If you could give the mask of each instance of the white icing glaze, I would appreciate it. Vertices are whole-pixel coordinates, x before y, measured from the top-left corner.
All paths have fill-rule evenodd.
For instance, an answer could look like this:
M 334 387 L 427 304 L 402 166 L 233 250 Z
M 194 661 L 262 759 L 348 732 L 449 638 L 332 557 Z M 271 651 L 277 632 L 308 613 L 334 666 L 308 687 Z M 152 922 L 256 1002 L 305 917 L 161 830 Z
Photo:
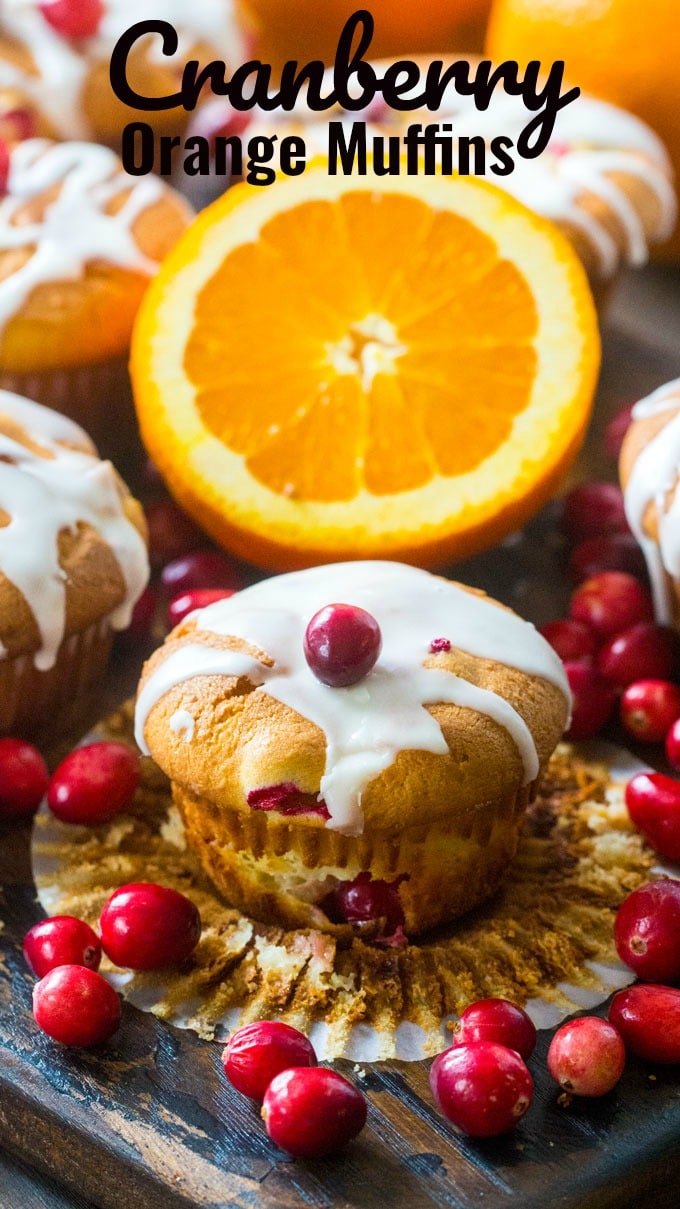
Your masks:
M 70 420 L 9 392 L 0 391 L 0 414 L 17 422 L 47 455 L 43 457 L 0 432 L 0 509 L 10 516 L 9 524 L 0 527 L 0 572 L 17 587 L 33 612 L 42 642 L 34 663 L 40 671 L 53 667 L 65 630 L 66 577 L 58 558 L 58 535 L 64 529 L 75 531 L 79 523 L 90 524 L 110 546 L 118 562 L 126 584 L 125 598 L 110 618 L 113 628 L 123 629 L 129 624 L 131 613 L 148 580 L 148 560 L 144 540 L 125 515 L 111 463 L 99 461 L 86 434 Z M 78 449 L 67 448 L 60 442 L 77 443 Z
M 631 528 L 641 545 L 647 562 L 654 599 L 657 621 L 667 624 L 672 621 L 672 607 L 668 578 L 680 579 L 680 492 L 678 486 L 680 471 L 680 378 L 664 385 L 636 404 L 633 410 L 633 419 L 638 420 L 668 412 L 669 420 L 638 454 L 631 471 L 625 490 L 625 511 Z M 655 543 L 644 531 L 644 516 L 651 503 L 656 504 L 659 541 Z
M 325 566 L 264 581 L 197 613 L 197 638 L 204 632 L 238 637 L 276 661 L 271 668 L 245 651 L 219 650 L 197 642 L 180 648 L 159 664 L 142 689 L 137 703 L 136 730 L 138 745 L 147 752 L 144 730 L 151 709 L 171 688 L 196 675 L 245 676 L 257 687 L 315 723 L 327 736 L 326 765 L 319 792 L 331 814 L 328 825 L 351 835 L 362 830 L 361 795 L 367 784 L 392 763 L 403 748 L 446 754 L 448 749 L 440 727 L 424 705 L 447 702 L 483 712 L 509 731 L 524 762 L 525 784 L 538 774 L 538 759 L 532 735 L 520 715 L 504 699 L 442 669 L 423 667 L 432 639 L 446 635 L 454 645 L 470 653 L 539 676 L 559 686 L 569 702 L 569 690 L 561 661 L 533 626 L 490 602 L 426 572 L 392 562 L 359 562 Z M 374 614 L 382 630 L 382 655 L 371 672 L 356 685 L 339 689 L 323 685 L 310 671 L 303 654 L 303 637 L 308 621 L 319 608 L 335 601 L 356 604 Z
M 163 195 L 164 187 L 158 178 L 148 177 L 136 182 L 121 171 L 118 159 L 109 149 L 93 144 L 75 142 L 56 144 L 46 140 L 32 139 L 13 148 L 7 193 L 0 202 L 0 250 L 29 249 L 32 253 L 24 265 L 0 281 L 0 330 L 19 311 L 35 287 L 45 282 L 81 279 L 88 263 L 97 260 L 149 276 L 155 275 L 158 265 L 141 252 L 132 234 L 132 228 L 138 216 Z M 40 221 L 13 223 L 14 217 L 21 208 L 56 187 L 57 195 L 46 207 Z M 105 208 L 113 198 L 127 190 L 130 194 L 116 214 L 107 214 Z
M 169 721 L 169 727 L 174 733 L 183 738 L 186 742 L 190 742 L 193 738 L 195 727 L 195 719 L 187 710 L 179 709 L 172 716 Z
M 60 137 L 87 139 L 95 133 L 88 123 L 83 108 L 83 90 L 95 66 L 107 65 L 116 41 L 135 22 L 152 18 L 167 21 L 175 27 L 179 36 L 179 48 L 175 57 L 162 56 L 160 37 L 149 39 L 149 59 L 175 71 L 182 66 L 192 48 L 200 42 L 214 48 L 216 54 L 234 68 L 246 57 L 244 43 L 231 0 L 106 0 L 104 14 L 96 37 L 80 40 L 77 45 L 60 36 L 43 17 L 35 0 L 3 0 L 0 16 L 0 36 L 7 35 L 30 51 L 36 71 L 30 72 L 0 57 L 0 87 L 15 88 L 24 93 L 48 119 Z
M 593 247 L 602 277 L 612 276 L 621 258 L 616 242 L 604 223 L 580 204 L 585 192 L 601 198 L 620 221 L 625 236 L 624 259 L 632 265 L 641 265 L 648 259 L 648 242 L 639 216 L 625 192 L 612 178 L 618 173 L 642 179 L 655 194 L 659 205 L 659 219 L 650 241 L 662 241 L 671 235 L 676 217 L 676 202 L 669 159 L 661 141 L 645 123 L 622 110 L 603 101 L 581 96 L 558 113 L 551 147 L 534 161 L 517 157 L 512 175 L 488 178 L 534 210 L 555 221 L 563 221 L 579 229 Z M 366 119 L 369 137 L 404 129 L 411 124 L 452 123 L 455 136 L 482 136 L 488 141 L 503 134 L 515 141 L 530 117 L 520 98 L 495 92 L 487 111 L 476 111 L 473 97 L 459 97 L 452 85 L 447 88 L 439 111 L 384 112 L 378 116 L 374 107 L 350 115 L 336 109 L 330 116 L 345 123 Z M 327 126 L 300 101 L 288 117 L 280 111 L 258 117 L 258 127 L 277 129 L 290 118 L 303 125 L 309 153 L 324 155 L 328 148 Z

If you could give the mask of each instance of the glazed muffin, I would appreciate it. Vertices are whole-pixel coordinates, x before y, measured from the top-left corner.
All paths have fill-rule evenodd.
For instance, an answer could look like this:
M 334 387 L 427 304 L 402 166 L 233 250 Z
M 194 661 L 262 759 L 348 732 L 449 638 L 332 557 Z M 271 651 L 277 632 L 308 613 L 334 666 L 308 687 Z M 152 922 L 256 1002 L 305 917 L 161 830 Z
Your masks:
M 636 404 L 632 414 L 632 421 L 621 450 L 619 470 L 628 521 L 645 554 L 653 592 L 656 616 L 659 623 L 680 623 L 680 378 L 664 385 Z
M 238 5 L 229 0 L 102 0 L 101 6 L 68 0 L 53 8 L 62 10 L 48 16 L 38 0 L 3 0 L 0 16 L 0 114 L 20 115 L 23 129 L 33 135 L 43 134 L 56 139 L 82 139 L 106 143 L 118 149 L 122 128 L 131 121 L 142 120 L 175 136 L 187 116 L 181 107 L 153 112 L 134 111 L 115 96 L 109 78 L 110 57 L 120 36 L 136 22 L 150 19 L 168 22 L 176 29 L 180 43 L 176 55 L 164 55 L 160 35 L 150 35 L 136 42 L 128 58 L 127 75 L 130 86 L 143 96 L 160 97 L 177 93 L 185 61 L 196 59 L 203 65 L 213 60 L 225 61 L 230 73 L 247 58 L 247 39 Z
M 85 427 L 106 456 L 123 453 L 136 429 L 127 370 L 127 358 L 133 322 L 151 276 L 191 219 L 191 211 L 182 198 L 157 178 L 132 179 L 125 174 L 116 156 L 108 148 L 86 143 L 57 143 L 36 139 L 19 144 L 12 149 L 6 192 L 0 201 L 0 387 L 31 397 L 70 416 Z
M 525 809 L 535 794 L 541 773 L 563 730 L 569 709 L 569 692 L 561 662 L 533 626 L 479 592 L 394 562 L 359 562 L 320 567 L 270 579 L 195 614 L 176 628 L 144 668 L 137 704 L 137 741 L 169 775 L 190 843 L 226 899 L 259 919 L 346 933 L 348 920 L 385 941 L 412 935 L 464 913 L 494 892 L 515 852 Z M 321 681 L 304 656 L 305 630 L 316 611 L 337 602 L 369 613 L 383 644 L 375 665 L 353 685 L 335 688 Z
M 676 220 L 676 204 L 672 168 L 662 143 L 650 128 L 634 116 L 610 104 L 583 95 L 559 112 L 549 147 L 536 159 L 524 159 L 512 151 L 515 167 L 511 174 L 497 177 L 486 169 L 488 180 L 513 195 L 531 209 L 555 222 L 570 240 L 585 267 L 596 295 L 603 293 L 603 286 L 623 265 L 640 266 L 647 262 L 651 246 L 668 239 Z M 501 134 L 511 139 L 513 148 L 530 115 L 521 100 L 496 91 L 486 112 L 475 109 L 473 97 L 461 97 L 450 84 L 437 111 L 423 110 L 398 111 L 387 107 L 380 97 L 363 111 L 329 110 L 322 120 L 301 102 L 289 115 L 277 110 L 266 114 L 254 110 L 247 136 L 299 134 L 305 139 L 308 155 L 328 153 L 328 121 L 342 121 L 349 128 L 354 121 L 367 123 L 368 149 L 374 135 L 404 135 L 411 124 L 451 123 L 456 136 L 482 136 L 487 144 L 489 163 L 495 162 L 489 151 L 490 141 Z M 423 73 L 432 60 L 456 61 L 454 56 L 434 55 L 416 58 Z M 389 63 L 381 60 L 374 65 L 378 76 Z M 470 172 L 476 171 L 474 147 L 470 152 Z M 465 56 L 473 71 L 479 61 L 475 56 Z
M 46 739 L 69 729 L 87 705 L 87 694 L 99 681 L 105 668 L 114 630 L 125 628 L 148 579 L 145 526 L 141 506 L 132 498 L 110 463 L 100 461 L 88 436 L 72 421 L 24 398 L 0 390 L 0 733 Z

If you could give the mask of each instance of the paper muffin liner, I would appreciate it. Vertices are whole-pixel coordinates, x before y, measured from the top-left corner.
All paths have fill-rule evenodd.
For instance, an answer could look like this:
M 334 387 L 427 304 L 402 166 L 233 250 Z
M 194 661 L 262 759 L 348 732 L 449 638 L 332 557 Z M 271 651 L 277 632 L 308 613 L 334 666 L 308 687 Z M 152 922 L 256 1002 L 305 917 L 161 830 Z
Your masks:
M 0 387 L 26 397 L 64 414 L 79 424 L 93 440 L 101 456 L 121 464 L 134 452 L 139 443 L 138 431 L 126 356 L 95 365 L 21 374 L 16 374 L 0 371 Z
M 452 1022 L 472 1000 L 501 995 L 523 1005 L 539 1027 L 549 1027 L 576 1010 L 593 1008 L 635 976 L 617 960 L 613 943 L 614 912 L 627 894 L 650 878 L 655 857 L 631 825 L 623 801 L 623 782 L 642 766 L 622 749 L 600 744 L 579 750 L 562 745 L 552 759 L 535 803 L 530 807 L 517 856 L 499 893 L 480 909 L 397 950 L 355 939 L 344 949 L 330 936 L 310 928 L 289 930 L 261 923 L 227 905 L 206 877 L 186 843 L 180 816 L 172 803 L 166 778 L 150 760 L 145 760 L 142 784 L 130 811 L 103 827 L 87 829 L 62 825 L 43 808 L 36 819 L 33 842 L 33 868 L 40 901 L 46 912 L 75 914 L 95 924 L 104 901 L 117 886 L 134 881 L 157 881 L 187 893 L 200 909 L 204 932 L 193 958 L 182 970 L 132 975 L 104 963 L 102 970 L 133 1004 L 206 1039 L 222 1041 L 238 1026 L 258 1018 L 279 1018 L 308 1033 L 323 1060 L 346 1057 L 358 1062 L 393 1058 L 416 1060 L 436 1053 L 450 1043 Z M 109 719 L 98 735 L 132 742 L 130 705 Z
M 101 680 L 107 665 L 113 637 L 109 619 L 104 618 L 64 639 L 59 649 L 54 666 L 46 671 L 37 670 L 33 654 L 0 658 L 0 735 L 40 739 L 41 745 L 76 728 L 83 720 L 93 689 Z

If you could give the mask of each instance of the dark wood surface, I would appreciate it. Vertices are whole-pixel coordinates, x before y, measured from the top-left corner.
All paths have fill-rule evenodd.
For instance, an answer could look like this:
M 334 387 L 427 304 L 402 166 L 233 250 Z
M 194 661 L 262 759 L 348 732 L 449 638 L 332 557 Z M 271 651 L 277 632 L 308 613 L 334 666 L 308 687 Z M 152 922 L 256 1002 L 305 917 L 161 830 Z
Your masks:
M 340 1206 L 449 1207 L 596 1209 L 676 1209 L 680 1202 L 680 1073 L 629 1061 L 620 1087 L 602 1101 L 561 1108 L 543 1062 L 551 1034 L 541 1033 L 535 1061 L 536 1095 L 530 1114 L 512 1136 L 483 1144 L 459 1138 L 435 1110 L 427 1084 L 427 1063 L 386 1063 L 362 1068 L 371 1106 L 366 1130 L 341 1158 L 304 1162 L 290 1160 L 268 1141 L 253 1107 L 227 1085 L 221 1072 L 220 1049 L 125 1006 L 121 1031 L 108 1046 L 96 1051 L 65 1051 L 37 1031 L 30 1012 L 32 980 L 21 959 L 22 934 L 40 914 L 30 880 L 27 828 L 0 832 L 0 988 L 0 1209 L 172 1209 L 191 1206 L 281 1209 Z M 607 336 L 602 388 L 590 442 L 580 462 L 581 475 L 597 473 L 597 442 L 611 408 L 680 373 L 680 275 L 656 269 L 628 282 L 615 300 Z M 510 549 L 473 560 L 456 574 L 509 600 L 514 568 Z M 137 668 L 119 659 L 99 702 L 100 712 L 128 692 Z M 545 596 L 528 601 L 523 611 L 537 621 L 557 611 L 567 585 L 547 585 Z M 338 1066 L 355 1079 L 360 1074 L 345 1062 Z

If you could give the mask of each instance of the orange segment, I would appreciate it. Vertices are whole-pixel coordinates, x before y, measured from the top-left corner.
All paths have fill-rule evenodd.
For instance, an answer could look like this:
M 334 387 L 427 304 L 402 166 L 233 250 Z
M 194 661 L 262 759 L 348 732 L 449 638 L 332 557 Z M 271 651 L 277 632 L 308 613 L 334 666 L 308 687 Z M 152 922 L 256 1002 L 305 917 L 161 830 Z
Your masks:
M 474 178 L 331 177 L 320 163 L 298 178 L 278 181 L 264 190 L 238 186 L 200 217 L 160 272 L 141 310 L 133 346 L 132 371 L 142 435 L 174 494 L 211 534 L 240 555 L 274 569 L 345 557 L 392 556 L 431 565 L 500 539 L 542 505 L 570 463 L 587 423 L 600 358 L 595 313 L 581 265 L 559 232 L 501 191 Z

